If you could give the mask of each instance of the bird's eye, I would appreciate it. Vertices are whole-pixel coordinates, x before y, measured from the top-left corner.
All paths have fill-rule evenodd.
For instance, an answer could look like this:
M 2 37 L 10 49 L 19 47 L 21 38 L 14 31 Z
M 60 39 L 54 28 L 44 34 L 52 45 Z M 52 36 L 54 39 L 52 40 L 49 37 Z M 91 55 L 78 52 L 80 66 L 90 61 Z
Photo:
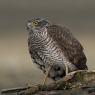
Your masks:
M 31 23 L 35 26 L 39 25 L 38 24 L 38 21 L 34 21 Z

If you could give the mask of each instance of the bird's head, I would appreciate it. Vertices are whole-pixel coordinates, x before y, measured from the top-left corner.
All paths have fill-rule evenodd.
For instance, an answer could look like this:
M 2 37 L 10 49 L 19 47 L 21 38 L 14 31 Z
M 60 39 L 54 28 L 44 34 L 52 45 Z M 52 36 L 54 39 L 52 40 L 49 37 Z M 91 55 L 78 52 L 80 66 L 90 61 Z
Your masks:
M 26 27 L 27 27 L 27 30 L 39 30 L 50 25 L 50 22 L 43 18 L 34 18 L 30 20 L 29 20 Z

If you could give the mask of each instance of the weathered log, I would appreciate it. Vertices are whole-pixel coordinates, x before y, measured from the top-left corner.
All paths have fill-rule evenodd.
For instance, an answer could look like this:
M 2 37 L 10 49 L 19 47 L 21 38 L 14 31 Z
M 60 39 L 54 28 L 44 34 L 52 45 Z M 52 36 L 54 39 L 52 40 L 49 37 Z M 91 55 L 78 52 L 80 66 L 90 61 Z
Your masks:
M 73 93 L 73 95 L 81 95 L 82 92 L 82 95 L 90 95 L 92 92 L 95 93 L 95 71 L 93 70 L 94 71 L 82 70 L 78 70 L 80 71 L 75 71 L 70 73 L 62 79 L 57 81 L 58 82 L 56 82 L 46 85 L 42 86 L 44 85 L 38 85 L 29 87 L 25 87 L 25 89 L 19 88 L 7 90 L 3 90 L 2 93 L 17 92 L 19 93 L 16 95 L 64 95 L 62 94 L 67 95 L 72 95 L 69 93 Z M 94 93 L 93 95 L 95 95 Z M 66 93 L 68 94 L 65 94 Z

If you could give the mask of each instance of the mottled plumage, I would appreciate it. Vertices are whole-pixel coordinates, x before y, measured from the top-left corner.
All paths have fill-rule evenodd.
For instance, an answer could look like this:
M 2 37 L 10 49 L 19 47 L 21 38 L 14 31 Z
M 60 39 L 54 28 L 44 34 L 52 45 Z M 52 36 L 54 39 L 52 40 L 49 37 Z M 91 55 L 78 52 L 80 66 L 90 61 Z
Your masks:
M 46 20 L 42 18 L 37 18 L 29 21 L 27 25 L 27 29 L 29 33 L 28 38 L 28 45 L 30 54 L 32 59 L 33 59 L 34 63 L 36 63 L 41 70 L 45 73 L 46 71 L 53 62 L 53 65 L 48 76 L 49 77 L 55 80 L 57 80 L 65 76 L 66 70 L 65 64 L 67 64 L 69 72 L 76 70 L 80 70 L 87 69 L 86 63 L 86 59 L 85 55 L 83 51 L 83 48 L 79 41 L 74 37 L 73 36 L 71 32 L 65 27 L 63 27 L 59 25 L 54 25 L 50 23 Z

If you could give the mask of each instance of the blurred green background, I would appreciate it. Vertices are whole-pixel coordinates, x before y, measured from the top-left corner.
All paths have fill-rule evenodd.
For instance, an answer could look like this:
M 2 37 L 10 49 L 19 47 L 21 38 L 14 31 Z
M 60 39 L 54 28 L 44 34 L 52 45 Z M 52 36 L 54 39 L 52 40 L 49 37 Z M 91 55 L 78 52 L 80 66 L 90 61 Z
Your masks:
M 27 41 L 27 32 L 25 29 L 26 24 L 27 20 L 28 19 L 32 17 L 44 17 L 48 19 L 52 22 L 54 23 L 58 23 L 64 25 L 70 29 L 71 31 L 82 44 L 84 46 L 85 50 L 86 51 L 84 51 L 88 59 L 87 64 L 90 70 L 91 69 L 95 69 L 95 50 L 94 52 L 95 46 L 95 0 L 0 0 L 0 89 L 7 88 L 9 88 L 19 86 L 24 86 L 28 83 L 34 84 L 38 83 L 42 83 L 43 75 L 43 73 L 39 70 L 36 67 L 32 62 L 30 56 L 28 52 Z

